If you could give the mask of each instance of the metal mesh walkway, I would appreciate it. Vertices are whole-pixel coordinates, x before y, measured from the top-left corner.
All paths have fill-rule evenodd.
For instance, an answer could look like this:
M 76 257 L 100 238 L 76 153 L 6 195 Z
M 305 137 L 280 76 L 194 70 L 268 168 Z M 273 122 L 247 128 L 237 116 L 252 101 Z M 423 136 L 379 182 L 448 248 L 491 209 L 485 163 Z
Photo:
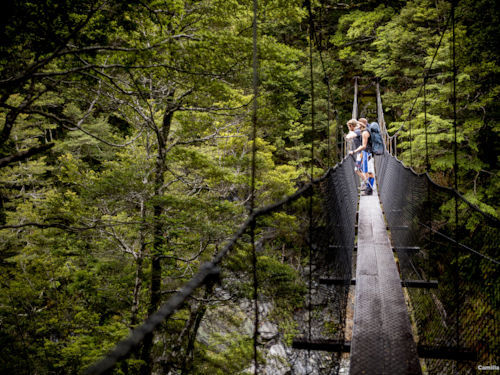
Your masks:
M 408 314 L 401 285 L 401 281 L 396 266 L 378 196 L 375 194 L 371 196 L 362 196 L 360 200 L 358 231 L 358 245 L 353 336 L 351 348 L 350 375 L 364 374 L 421 374 L 416 345 L 413 338 Z

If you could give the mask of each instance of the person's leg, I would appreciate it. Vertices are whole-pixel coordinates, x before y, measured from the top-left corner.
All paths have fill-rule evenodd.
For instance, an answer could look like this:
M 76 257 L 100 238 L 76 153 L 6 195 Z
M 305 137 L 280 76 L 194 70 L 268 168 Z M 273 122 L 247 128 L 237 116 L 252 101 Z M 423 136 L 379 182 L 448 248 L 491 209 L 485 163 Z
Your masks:
M 374 186 L 374 159 L 372 155 L 371 155 L 367 158 L 369 159 L 368 162 L 368 182 L 371 188 L 375 187 Z
M 363 150 L 362 171 L 364 173 L 365 181 L 369 178 L 368 171 L 368 158 L 369 154 Z M 372 194 L 372 188 L 368 180 L 367 182 L 367 186 L 365 191 L 365 195 L 369 195 Z
M 366 180 L 368 176 L 367 177 L 368 167 L 368 156 L 367 152 L 363 151 L 362 152 L 361 169 L 363 173 L 364 176 L 364 180 Z
M 365 177 L 363 172 L 362 171 L 362 157 L 361 153 L 358 153 L 356 157 L 355 166 L 355 173 L 360 177 L 361 181 L 361 188 L 363 189 L 365 182 Z

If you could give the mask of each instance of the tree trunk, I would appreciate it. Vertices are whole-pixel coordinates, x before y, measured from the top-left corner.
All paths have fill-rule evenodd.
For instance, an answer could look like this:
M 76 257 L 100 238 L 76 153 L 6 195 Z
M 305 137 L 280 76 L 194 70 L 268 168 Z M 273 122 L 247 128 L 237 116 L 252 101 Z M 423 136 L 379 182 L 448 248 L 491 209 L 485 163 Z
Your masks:
M 136 260 L 136 269 L 135 282 L 133 294 L 133 302 L 131 312 L 131 330 L 139 323 L 138 318 L 138 313 L 140 302 L 140 292 L 142 287 L 143 277 L 143 260 L 146 244 L 145 229 L 146 231 L 145 222 L 146 212 L 145 208 L 144 201 L 141 200 L 141 217 L 140 240 L 140 248 Z
M 142 285 L 143 273 L 142 266 L 143 262 L 142 253 L 136 260 L 136 269 L 135 282 L 133 294 L 133 302 L 131 312 L 131 318 L 130 325 L 132 330 L 138 323 L 138 318 L 139 302 L 140 304 L 139 297 Z
M 187 348 L 186 349 L 181 368 L 181 375 L 184 375 L 188 373 L 192 366 L 193 357 L 196 338 L 198 331 L 204 316 L 207 309 L 207 303 L 201 303 L 195 314 L 195 320 L 193 329 L 188 338 Z M 205 294 L 205 298 L 208 299 L 211 294 L 212 287 L 208 286 Z
M 162 362 L 162 370 L 164 374 L 169 374 L 172 368 L 179 368 L 179 357 L 181 356 L 183 347 L 183 343 L 186 336 L 189 338 L 189 333 L 192 327 L 195 322 L 196 312 L 198 310 L 192 310 L 190 305 L 190 314 L 188 319 L 185 324 L 183 329 L 179 334 L 170 352 Z
M 9 140 L 10 136 L 14 123 L 16 120 L 18 116 L 19 112 L 14 110 L 10 110 L 7 114 L 5 120 L 4 125 L 1 132 L 0 133 L 0 145 L 4 144 Z
M 163 209 L 159 203 L 155 203 L 153 207 L 153 212 L 154 216 L 153 221 L 153 241 L 151 273 L 151 288 L 150 301 L 148 309 L 148 317 L 158 310 L 161 294 L 161 271 L 162 273 L 161 257 L 163 241 L 163 225 L 161 221 L 161 216 Z M 141 375 L 150 375 L 152 370 L 152 363 L 151 352 L 153 344 L 153 333 L 149 333 L 144 339 L 141 359 L 145 362 L 141 369 Z M 155 201 L 162 196 L 162 190 L 164 170 L 164 165 L 159 155 L 156 167 L 155 186 L 155 192 L 154 197 Z
M 149 316 L 158 310 L 160 304 L 161 292 L 161 281 L 162 267 L 161 258 L 163 251 L 164 237 L 163 239 L 164 229 L 164 225 L 161 216 L 163 212 L 163 206 L 159 201 L 163 195 L 164 175 L 166 171 L 166 145 L 168 138 L 174 111 L 170 105 L 165 112 L 161 128 L 156 132 L 158 145 L 157 161 L 155 165 L 153 219 L 153 240 L 151 278 L 151 288 L 150 301 L 148 311 Z M 153 365 L 152 351 L 154 335 L 151 333 L 144 338 L 141 358 L 144 362 L 141 368 L 141 375 L 151 375 Z M 174 97 L 172 92 L 171 97 Z

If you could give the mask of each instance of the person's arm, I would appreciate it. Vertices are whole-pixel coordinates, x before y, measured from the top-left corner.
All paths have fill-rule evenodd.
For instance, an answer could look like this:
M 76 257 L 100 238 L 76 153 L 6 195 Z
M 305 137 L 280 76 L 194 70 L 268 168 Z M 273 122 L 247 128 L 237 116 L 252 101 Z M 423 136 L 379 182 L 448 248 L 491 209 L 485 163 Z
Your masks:
M 357 136 L 355 132 L 351 131 L 344 137 L 347 139 L 351 139 L 356 137 Z
M 350 154 L 356 153 L 358 152 L 366 149 L 368 143 L 369 133 L 368 131 L 364 131 L 362 134 L 362 145 L 360 146 L 355 150 L 350 152 Z

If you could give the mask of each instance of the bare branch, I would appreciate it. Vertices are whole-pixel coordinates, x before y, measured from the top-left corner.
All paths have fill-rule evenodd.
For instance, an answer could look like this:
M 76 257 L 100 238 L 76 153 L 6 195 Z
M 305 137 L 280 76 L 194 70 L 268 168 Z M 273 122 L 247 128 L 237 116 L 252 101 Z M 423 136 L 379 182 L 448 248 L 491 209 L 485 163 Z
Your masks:
M 46 112 L 38 110 L 31 109 L 26 111 L 23 111 L 23 113 L 32 114 L 37 114 L 53 120 L 60 124 L 69 130 L 73 130 L 77 129 L 88 135 L 93 138 L 94 138 L 107 145 L 113 147 L 125 147 L 131 144 L 140 137 L 143 131 L 143 127 L 136 136 L 129 141 L 122 144 L 116 144 L 108 141 L 96 135 L 91 133 L 68 119 L 59 117 L 53 114 Z
M 249 101 L 249 102 L 237 107 L 179 107 L 178 110 L 181 111 L 187 111 L 200 112 L 213 113 L 218 115 L 229 116 L 236 116 L 239 114 L 229 113 L 222 113 L 219 111 L 235 111 L 242 108 L 246 107 L 251 103 L 253 99 Z
M 0 159 L 0 168 L 1 168 L 13 162 L 19 161 L 23 161 L 31 156 L 36 155 L 40 153 L 50 149 L 56 144 L 52 143 L 47 144 L 30 148 L 30 149 L 23 151 L 17 153 Z
M 43 229 L 52 228 L 57 228 L 72 232 L 77 232 L 95 229 L 95 226 L 83 227 L 72 227 L 64 224 L 58 223 L 44 223 L 28 222 L 26 223 L 10 225 L 0 225 L 0 229 L 14 229 L 23 228 L 31 226 Z
M 134 251 L 125 243 L 123 239 L 119 236 L 118 235 L 115 230 L 114 227 L 111 227 L 111 232 L 109 231 L 102 230 L 102 232 L 108 235 L 114 239 L 115 239 L 124 252 L 125 252 L 132 255 L 136 260 L 138 256 L 138 253 Z
M 145 225 L 141 222 L 122 222 L 116 221 L 111 223 L 107 223 L 103 221 L 98 220 L 91 225 L 79 227 L 74 227 L 59 223 L 48 223 L 28 222 L 19 224 L 1 225 L 0 229 L 16 229 L 28 227 L 32 226 L 44 229 L 45 228 L 57 228 L 65 230 L 72 232 L 77 232 L 96 229 L 105 228 L 128 225 Z
M 185 145 L 199 143 L 205 142 L 209 140 L 220 139 L 239 138 L 246 137 L 243 135 L 233 135 L 221 136 L 217 134 L 219 133 L 215 133 L 208 136 L 200 138 L 197 138 L 185 141 L 176 141 L 175 144 L 178 145 Z
M 198 253 L 189 259 L 179 258 L 179 257 L 163 255 L 158 258 L 163 259 L 172 259 L 186 263 L 192 262 L 193 261 L 199 258 L 199 256 L 203 254 L 203 252 L 207 249 L 208 245 L 208 242 L 204 244 L 205 245 L 200 244 L 200 249 Z
M 343 48 L 352 45 L 365 42 L 371 41 L 376 39 L 376 36 L 371 36 L 360 39 L 357 39 L 353 41 L 345 43 L 338 47 L 339 48 Z

